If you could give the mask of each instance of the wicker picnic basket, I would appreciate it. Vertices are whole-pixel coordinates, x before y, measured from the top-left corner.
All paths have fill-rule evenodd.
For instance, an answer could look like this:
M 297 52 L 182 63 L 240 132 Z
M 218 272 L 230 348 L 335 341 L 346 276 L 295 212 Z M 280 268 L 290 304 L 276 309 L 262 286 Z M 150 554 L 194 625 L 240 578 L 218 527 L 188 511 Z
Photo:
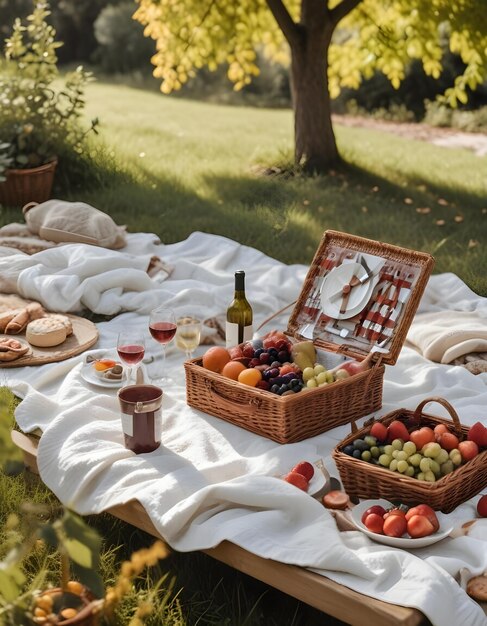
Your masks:
M 363 498 L 381 498 L 410 505 L 426 503 L 436 510 L 448 513 L 452 511 L 460 504 L 480 492 L 487 484 L 487 450 L 481 452 L 471 460 L 433 483 L 406 476 L 377 465 L 352 457 L 343 452 L 343 447 L 364 436 L 370 431 L 370 423 L 359 430 L 352 421 L 352 433 L 334 449 L 332 454 L 345 490 L 349 496 Z M 404 421 L 407 425 L 415 424 L 420 427 L 427 426 L 433 428 L 439 424 L 444 424 L 462 440 L 466 438 L 469 427 L 462 425 L 455 410 L 449 402 L 439 397 L 430 397 L 422 401 L 415 410 L 397 409 L 378 420 L 387 426 L 394 420 Z M 446 408 L 452 420 L 423 413 L 424 406 L 431 402 L 437 402 Z
M 378 354 L 371 368 L 348 379 L 337 381 L 332 384 L 289 396 L 279 396 L 270 392 L 244 385 L 203 368 L 201 358 L 185 361 L 187 403 L 195 408 L 280 443 L 297 442 L 317 435 L 376 411 L 382 406 L 382 392 L 385 363 L 395 364 L 434 263 L 430 255 L 334 231 L 326 231 L 311 264 L 299 298 L 295 304 L 286 332 L 295 341 L 306 339 L 300 332 L 312 314 L 325 324 L 322 312 L 311 305 L 315 303 L 318 286 L 330 270 L 330 259 L 346 255 L 368 254 L 377 256 L 389 263 L 399 263 L 407 266 L 415 275 L 410 295 L 389 343 L 388 350 Z M 354 338 L 344 339 L 323 329 L 314 340 L 321 361 L 327 367 L 327 358 L 333 353 L 361 361 L 370 353 L 370 345 Z

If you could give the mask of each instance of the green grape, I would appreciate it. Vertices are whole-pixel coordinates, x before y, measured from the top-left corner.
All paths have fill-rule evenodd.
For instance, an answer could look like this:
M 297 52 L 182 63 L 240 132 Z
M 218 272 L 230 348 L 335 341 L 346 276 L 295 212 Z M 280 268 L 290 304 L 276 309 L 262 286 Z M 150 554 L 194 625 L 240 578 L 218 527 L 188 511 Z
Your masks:
M 394 449 L 391 444 L 384 446 L 384 454 L 391 456 Z
M 430 470 L 424 473 L 424 480 L 428 482 L 435 482 L 436 480 L 435 474 Z
M 437 455 L 436 459 L 435 459 L 437 463 L 441 465 L 442 464 L 446 462 L 449 458 L 449 455 L 447 450 L 441 449 L 440 453 Z
M 416 445 L 412 441 L 408 441 L 404 443 L 403 447 L 403 451 L 406 452 L 409 457 L 410 457 L 416 453 L 417 451 Z
M 311 367 L 307 367 L 302 371 L 303 381 L 305 382 L 310 381 L 308 380 L 314 379 L 315 374 L 314 373 L 314 369 Z
M 316 380 L 319 386 L 320 385 L 327 384 L 327 379 L 326 374 L 325 372 L 321 372 L 316 376 Z
M 430 470 L 437 476 L 438 476 L 442 473 L 441 472 L 440 466 L 436 460 L 432 459 L 430 461 Z
M 394 450 L 402 450 L 404 443 L 402 439 L 394 439 L 391 444 Z
M 420 465 L 419 465 L 421 472 L 425 473 L 428 471 L 430 471 L 430 464 L 431 460 L 429 458 L 423 457 L 425 458 L 421 459 Z
M 409 465 L 406 460 L 401 460 L 397 462 L 397 469 L 400 473 L 404 473 L 406 472 Z
M 421 466 L 420 465 L 420 463 L 423 457 L 418 453 L 416 453 L 409 457 L 409 462 L 412 466 L 417 467 Z
M 425 476 L 423 472 L 419 472 L 416 477 L 417 480 L 423 481 L 425 480 Z
M 368 435 L 364 437 L 364 441 L 371 447 L 376 446 L 377 444 L 377 439 L 374 437 L 370 435 Z
M 394 458 L 390 461 L 389 469 L 393 471 L 397 471 L 398 463 L 396 459 Z
M 398 455 L 400 451 L 395 449 L 395 450 L 392 451 L 392 455 L 393 459 L 397 459 Z
M 370 449 L 370 452 L 373 458 L 377 458 L 380 456 L 381 452 L 380 453 L 380 448 L 376 446 L 372 446 Z
M 326 379 L 328 383 L 333 383 L 335 380 L 334 376 L 332 372 L 327 371 L 326 374 Z
M 306 384 L 307 388 L 314 388 L 318 387 L 318 384 L 315 378 L 310 378 L 312 379 L 307 380 Z
M 398 451 L 398 452 L 396 457 L 398 461 L 405 461 L 408 459 L 409 455 L 403 450 Z
M 430 442 L 424 446 L 422 450 L 422 452 L 425 457 L 432 458 L 436 458 L 439 454 L 441 450 L 441 447 L 439 443 L 434 442 Z
M 455 468 L 452 460 L 450 459 L 441 464 L 440 468 L 442 475 L 445 475 L 452 472 Z
M 450 451 L 449 456 L 455 466 L 457 466 L 461 465 L 462 459 L 460 451 L 458 449 L 454 449 Z
M 392 459 L 391 455 L 385 454 L 383 454 L 379 456 L 378 460 L 379 464 L 385 467 L 389 467 L 390 463 L 391 463 Z
M 326 371 L 323 365 L 319 364 L 316 364 L 314 367 L 314 374 L 315 376 Z
M 362 452 L 361 456 L 362 460 L 366 461 L 370 461 L 372 457 L 372 456 L 369 450 L 366 450 Z
M 409 465 L 405 473 L 406 475 L 410 477 L 414 477 L 414 475 L 415 471 L 413 466 Z

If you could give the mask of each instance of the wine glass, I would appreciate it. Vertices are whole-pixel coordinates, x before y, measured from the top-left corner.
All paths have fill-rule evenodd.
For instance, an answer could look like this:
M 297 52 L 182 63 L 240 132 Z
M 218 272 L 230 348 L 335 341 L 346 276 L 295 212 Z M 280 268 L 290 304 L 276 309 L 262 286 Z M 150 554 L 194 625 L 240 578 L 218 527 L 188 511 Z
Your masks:
M 157 342 L 161 344 L 162 350 L 162 371 L 160 380 L 162 383 L 165 379 L 166 346 L 171 342 L 175 335 L 177 328 L 175 315 L 172 309 L 162 306 L 153 309 L 150 313 L 149 324 L 149 330 L 151 335 Z
M 199 345 L 201 332 L 201 321 L 195 317 L 189 316 L 177 318 L 176 346 L 185 352 L 187 359 L 191 359 L 195 348 Z
M 144 334 L 140 331 L 131 329 L 127 329 L 119 332 L 117 340 L 117 350 L 120 360 L 126 365 L 127 373 L 127 385 L 130 384 L 133 366 L 137 365 L 143 359 L 145 352 L 145 341 Z

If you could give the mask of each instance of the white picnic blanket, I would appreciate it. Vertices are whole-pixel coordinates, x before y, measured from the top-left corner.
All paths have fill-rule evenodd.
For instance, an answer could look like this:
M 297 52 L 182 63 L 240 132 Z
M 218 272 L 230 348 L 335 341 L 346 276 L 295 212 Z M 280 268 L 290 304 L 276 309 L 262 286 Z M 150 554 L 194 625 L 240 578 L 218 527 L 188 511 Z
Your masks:
M 141 502 L 159 532 L 175 550 L 188 551 L 212 547 L 227 539 L 263 557 L 308 567 L 357 591 L 385 601 L 420 608 L 435 626 L 450 626 L 461 623 L 486 626 L 487 620 L 480 606 L 468 597 L 454 578 L 466 567 L 472 576 L 487 570 L 487 536 L 450 538 L 426 548 L 407 551 L 376 544 L 360 532 L 338 532 L 331 514 L 315 499 L 273 476 L 287 471 L 297 460 L 323 458 L 331 474 L 337 475 L 330 451 L 350 431 L 344 426 L 297 444 L 280 445 L 186 406 L 183 355 L 173 348 L 168 351 L 167 367 L 172 380 L 164 389 L 162 446 L 151 454 L 135 456 L 124 448 L 116 392 L 89 384 L 80 376 L 86 353 L 64 362 L 34 368 L 0 369 L 0 376 L 22 400 L 15 415 L 23 430 L 43 429 L 38 459 L 42 479 L 63 502 L 82 514 L 95 513 L 136 498 Z M 158 255 L 176 269 L 163 283 L 155 283 L 142 292 L 128 290 L 115 294 L 119 305 L 132 311 L 99 325 L 100 341 L 97 347 L 101 354 L 114 348 L 118 329 L 133 326 L 147 329 L 148 315 L 135 313 L 129 302 L 144 295 L 151 304 L 153 296 L 182 313 L 189 310 L 208 316 L 223 312 L 233 294 L 233 274 L 236 269 L 246 269 L 248 298 L 252 302 L 257 323 L 298 296 L 307 270 L 303 265 L 287 266 L 254 250 L 222 237 L 194 232 L 187 240 L 166 246 L 153 244 L 153 235 L 129 235 L 128 252 Z M 399 407 L 414 408 L 425 396 L 440 395 L 452 402 L 465 425 L 486 418 L 487 374 L 474 376 L 463 368 L 433 363 L 408 347 L 403 349 L 397 365 L 386 369 L 382 414 Z M 422 304 L 422 311 L 447 309 L 474 310 L 487 317 L 487 300 L 474 295 L 453 273 L 432 277 Z M 449 515 L 456 525 L 475 517 L 475 498 Z M 124 250 L 118 252 L 123 270 L 128 272 Z M 154 354 L 160 349 L 147 335 L 147 345 Z M 149 374 L 155 374 L 160 360 L 149 365 Z M 287 313 L 270 327 L 283 327 Z M 443 408 L 433 405 L 430 412 L 442 414 Z M 45 282 L 44 298 L 49 298 L 49 285 Z M 103 266 L 97 268 L 103 281 Z

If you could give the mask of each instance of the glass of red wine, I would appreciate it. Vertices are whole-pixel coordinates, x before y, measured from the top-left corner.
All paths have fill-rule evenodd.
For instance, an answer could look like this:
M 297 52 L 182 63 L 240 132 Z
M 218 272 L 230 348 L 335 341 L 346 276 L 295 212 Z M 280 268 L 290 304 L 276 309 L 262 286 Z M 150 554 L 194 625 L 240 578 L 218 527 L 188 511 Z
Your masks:
M 161 376 L 157 381 L 163 383 L 166 377 L 165 372 L 166 350 L 167 345 L 174 339 L 176 333 L 177 327 L 175 315 L 172 309 L 162 306 L 152 310 L 150 314 L 149 323 L 149 330 L 151 335 L 162 347 L 162 372 Z
M 118 334 L 117 345 L 117 351 L 120 359 L 126 367 L 127 375 L 127 385 L 130 384 L 133 367 L 140 363 L 144 356 L 145 352 L 145 343 L 144 334 L 140 331 L 136 331 L 127 329 L 122 331 Z

